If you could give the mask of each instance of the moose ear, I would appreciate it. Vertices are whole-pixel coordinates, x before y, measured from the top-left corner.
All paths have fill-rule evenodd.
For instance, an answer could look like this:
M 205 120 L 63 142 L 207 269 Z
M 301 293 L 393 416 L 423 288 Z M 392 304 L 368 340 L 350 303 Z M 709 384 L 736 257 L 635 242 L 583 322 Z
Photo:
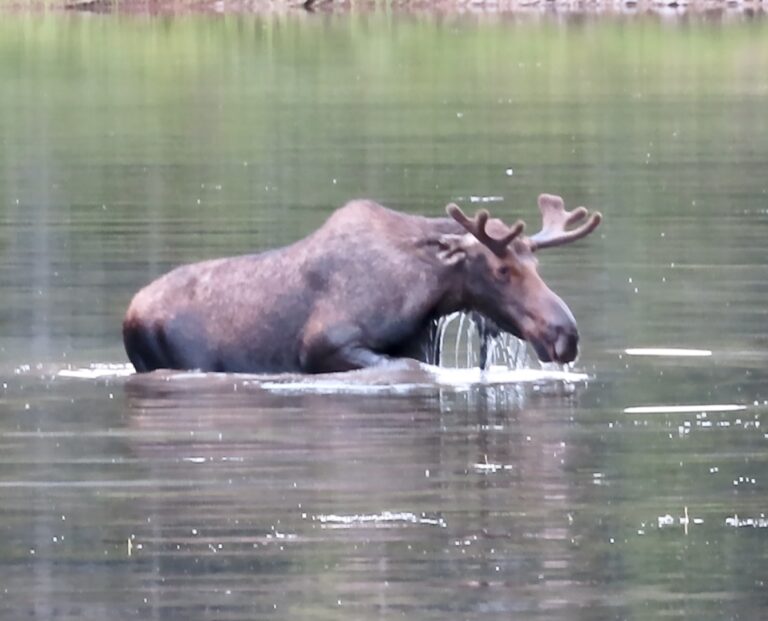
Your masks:
M 438 247 L 437 258 L 444 266 L 454 266 L 465 260 L 467 255 L 466 242 L 467 235 L 442 235 L 438 241 Z

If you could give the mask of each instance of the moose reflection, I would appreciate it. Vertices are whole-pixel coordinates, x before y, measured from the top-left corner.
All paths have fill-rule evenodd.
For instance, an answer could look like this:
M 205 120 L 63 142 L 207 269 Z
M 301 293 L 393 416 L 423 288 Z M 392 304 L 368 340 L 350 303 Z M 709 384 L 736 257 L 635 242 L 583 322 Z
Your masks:
M 338 209 L 315 233 L 286 247 L 251 255 L 205 261 L 176 268 L 139 291 L 130 303 L 122 329 L 129 358 L 139 372 L 163 368 L 229 372 L 335 372 L 387 364 L 400 359 L 425 360 L 423 345 L 438 318 L 457 311 L 477 312 L 503 330 L 530 342 L 541 361 L 571 362 L 577 355 L 578 331 L 572 312 L 537 274 L 536 251 L 574 241 L 591 233 L 601 222 L 600 213 L 589 214 L 583 206 L 568 212 L 559 196 L 542 194 L 537 201 L 544 221 L 540 233 L 526 237 L 522 220 L 508 226 L 482 209 L 471 219 L 454 203 L 445 208 L 450 218 L 430 218 L 399 213 L 369 200 L 355 200 Z

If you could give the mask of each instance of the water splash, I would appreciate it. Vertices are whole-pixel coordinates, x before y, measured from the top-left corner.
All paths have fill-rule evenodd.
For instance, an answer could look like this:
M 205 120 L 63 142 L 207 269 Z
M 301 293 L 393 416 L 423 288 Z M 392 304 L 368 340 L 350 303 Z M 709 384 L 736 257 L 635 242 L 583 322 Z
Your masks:
M 525 342 L 508 333 L 502 332 L 488 319 L 477 313 L 468 313 L 458 312 L 440 318 L 436 323 L 435 332 L 428 354 L 428 362 L 443 367 L 466 368 L 477 367 L 486 370 L 494 366 L 501 366 L 515 370 L 529 368 L 531 362 Z

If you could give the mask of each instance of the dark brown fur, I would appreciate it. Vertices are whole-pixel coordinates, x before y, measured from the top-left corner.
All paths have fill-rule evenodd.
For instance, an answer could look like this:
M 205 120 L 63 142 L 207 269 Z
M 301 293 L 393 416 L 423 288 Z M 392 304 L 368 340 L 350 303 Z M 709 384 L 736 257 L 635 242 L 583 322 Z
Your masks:
M 139 372 L 167 368 L 230 372 L 327 372 L 348 370 L 381 364 L 403 355 L 424 359 L 418 347 L 435 318 L 459 310 L 475 310 L 494 320 L 502 328 L 531 341 L 542 359 L 572 359 L 576 354 L 577 331 L 574 320 L 564 303 L 539 279 L 533 255 L 521 239 L 512 242 L 508 257 L 500 259 L 450 218 L 427 218 L 395 212 L 371 201 L 356 200 L 335 211 L 320 229 L 290 246 L 258 254 L 213 260 L 182 266 L 157 279 L 135 295 L 126 314 L 122 330 L 128 356 Z M 499 220 L 490 220 L 488 229 L 503 227 Z

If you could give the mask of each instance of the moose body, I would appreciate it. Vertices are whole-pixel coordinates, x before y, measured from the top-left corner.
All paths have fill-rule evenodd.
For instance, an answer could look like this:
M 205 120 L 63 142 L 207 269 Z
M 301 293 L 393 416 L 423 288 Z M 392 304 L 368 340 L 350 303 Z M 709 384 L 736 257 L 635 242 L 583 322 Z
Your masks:
M 323 226 L 305 238 L 286 247 L 252 255 L 212 260 L 181 266 L 154 281 L 134 296 L 123 322 L 123 336 L 129 358 L 139 372 L 162 368 L 230 372 L 336 372 L 380 365 L 402 358 L 426 359 L 424 344 L 438 317 L 460 310 L 475 311 L 495 322 L 500 328 L 530 341 L 541 360 L 571 361 L 576 357 L 578 336 L 575 322 L 565 303 L 543 283 L 536 270 L 536 237 L 523 237 L 521 221 L 511 228 L 481 212 L 471 221 L 454 204 L 447 207 L 451 218 L 430 218 L 399 213 L 368 200 L 356 200 L 335 211 Z M 557 225 L 557 235 L 575 238 L 588 234 L 599 222 L 599 214 L 574 231 L 565 231 L 565 223 Z M 542 194 L 538 202 L 559 201 L 559 217 L 573 220 L 577 211 L 565 212 L 560 198 Z M 547 229 L 546 216 L 540 246 L 555 238 Z

